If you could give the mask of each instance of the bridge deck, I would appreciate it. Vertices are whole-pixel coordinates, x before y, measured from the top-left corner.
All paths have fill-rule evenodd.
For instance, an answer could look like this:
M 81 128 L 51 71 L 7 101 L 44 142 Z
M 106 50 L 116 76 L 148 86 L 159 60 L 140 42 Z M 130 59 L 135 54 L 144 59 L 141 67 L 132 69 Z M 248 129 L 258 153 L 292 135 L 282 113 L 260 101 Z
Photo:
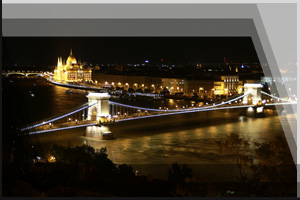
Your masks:
M 74 121 L 62 123 L 55 123 L 50 125 L 48 124 L 37 127 L 31 130 L 30 132 L 41 131 L 47 130 L 49 131 L 57 129 L 65 128 L 70 127 L 68 128 L 77 127 L 83 125 L 93 124 L 97 124 L 97 121 L 87 120 L 83 120 L 85 121 Z

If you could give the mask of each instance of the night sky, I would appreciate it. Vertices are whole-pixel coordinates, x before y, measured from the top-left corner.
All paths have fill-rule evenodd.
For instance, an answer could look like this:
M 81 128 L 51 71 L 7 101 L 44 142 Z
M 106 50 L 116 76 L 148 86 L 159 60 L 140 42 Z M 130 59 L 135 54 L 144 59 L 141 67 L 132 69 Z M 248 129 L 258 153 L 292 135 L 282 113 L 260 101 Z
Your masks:
M 258 62 L 257 56 L 251 37 L 3 37 L 3 64 L 13 64 L 18 63 L 22 65 L 57 65 L 57 57 L 61 56 L 65 60 L 69 55 L 71 47 L 73 50 L 73 55 L 79 60 L 94 64 L 106 64 L 110 63 L 125 64 L 141 63 L 147 60 L 153 63 L 160 63 L 162 57 L 165 62 L 176 63 L 222 63 L 224 57 L 233 62 Z

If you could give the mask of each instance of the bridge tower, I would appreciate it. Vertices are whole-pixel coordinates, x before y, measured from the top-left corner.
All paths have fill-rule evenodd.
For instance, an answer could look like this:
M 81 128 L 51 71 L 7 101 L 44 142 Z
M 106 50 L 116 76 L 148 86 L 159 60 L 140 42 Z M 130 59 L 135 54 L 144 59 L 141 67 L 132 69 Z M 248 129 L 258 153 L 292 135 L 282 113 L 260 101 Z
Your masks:
M 246 96 L 244 96 L 243 100 L 243 104 L 252 104 L 256 105 L 258 102 L 262 100 L 261 95 L 261 90 L 262 86 L 261 84 L 247 83 L 245 84 L 244 85 L 244 93 L 246 93 L 252 90 L 253 90 L 253 92 Z
M 110 115 L 109 112 L 109 105 L 108 101 L 110 97 L 111 96 L 107 94 L 109 93 L 92 93 L 90 92 L 86 97 L 88 98 L 89 104 L 90 105 L 96 103 L 95 105 L 89 107 L 87 115 L 87 120 L 99 121 L 101 117 L 107 117 Z
M 89 105 L 94 104 L 88 108 L 87 119 L 88 120 L 96 121 L 99 122 L 101 121 L 101 117 L 110 117 L 109 108 L 109 104 L 108 99 L 109 101 L 110 95 L 107 94 L 109 93 L 92 93 L 90 92 L 86 97 L 88 98 L 89 104 Z M 110 130 L 111 129 L 107 126 L 98 124 L 97 126 L 87 126 L 85 136 L 90 137 L 96 139 L 102 139 L 106 140 L 113 139 L 114 137 Z

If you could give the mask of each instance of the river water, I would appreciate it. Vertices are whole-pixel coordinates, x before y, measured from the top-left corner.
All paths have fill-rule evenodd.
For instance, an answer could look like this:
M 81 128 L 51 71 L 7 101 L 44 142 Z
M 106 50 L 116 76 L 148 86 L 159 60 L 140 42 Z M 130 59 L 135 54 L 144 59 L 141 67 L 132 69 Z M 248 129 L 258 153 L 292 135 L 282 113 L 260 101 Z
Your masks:
M 113 140 L 100 140 L 84 137 L 85 128 L 72 129 L 29 136 L 32 143 L 40 143 L 47 150 L 53 143 L 64 145 L 81 145 L 86 144 L 98 149 L 102 147 L 106 147 L 109 158 L 116 164 L 130 164 L 143 175 L 151 174 L 152 176 L 160 178 L 166 178 L 168 168 L 173 163 L 187 164 L 193 169 L 195 177 L 200 179 L 212 177 L 222 180 L 236 179 L 237 173 L 233 159 L 224 153 L 220 153 L 218 148 L 215 142 L 224 138 L 231 133 L 237 133 L 244 137 L 249 138 L 258 142 L 265 142 L 277 135 L 284 136 L 280 121 L 275 111 L 271 110 L 265 110 L 266 117 L 260 118 L 246 117 L 240 116 L 238 110 L 225 110 L 185 114 L 143 119 L 117 123 L 111 126 L 111 130 L 117 139 Z M 9 78 L 4 78 L 2 87 L 3 101 L 3 125 L 7 126 L 11 124 L 18 125 L 25 125 L 62 112 L 87 102 L 87 91 L 72 89 L 74 94 L 66 94 L 67 88 L 50 84 L 42 79 Z M 120 102 L 135 105 L 146 105 L 157 108 L 160 105 L 171 107 L 175 105 L 190 105 L 195 102 L 168 100 L 164 102 L 147 102 L 143 101 L 127 102 L 129 100 L 111 99 Z M 32 98 L 30 94 L 35 94 Z

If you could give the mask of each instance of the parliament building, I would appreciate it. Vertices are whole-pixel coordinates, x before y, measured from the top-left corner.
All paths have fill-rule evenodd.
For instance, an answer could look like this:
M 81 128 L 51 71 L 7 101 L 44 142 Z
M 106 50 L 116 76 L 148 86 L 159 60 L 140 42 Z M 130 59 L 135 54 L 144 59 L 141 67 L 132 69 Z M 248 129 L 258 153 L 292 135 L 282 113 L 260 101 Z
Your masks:
M 90 67 L 81 65 L 81 62 L 77 63 L 77 62 L 76 58 L 72 55 L 72 50 L 71 48 L 70 54 L 65 63 L 63 66 L 63 62 L 62 57 L 58 57 L 58 62 L 56 67 L 54 71 L 54 80 L 60 82 L 74 82 L 91 81 L 92 71 Z

